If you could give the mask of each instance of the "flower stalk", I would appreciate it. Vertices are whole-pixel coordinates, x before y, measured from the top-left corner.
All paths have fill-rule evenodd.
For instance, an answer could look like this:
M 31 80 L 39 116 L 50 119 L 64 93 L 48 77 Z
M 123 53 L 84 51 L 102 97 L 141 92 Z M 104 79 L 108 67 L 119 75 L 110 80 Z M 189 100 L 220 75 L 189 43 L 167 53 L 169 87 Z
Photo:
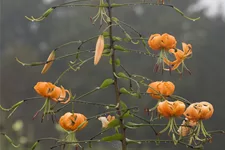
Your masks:
M 112 9 L 111 2 L 110 0 L 106 0 L 108 4 L 108 14 L 109 20 L 108 24 L 109 28 L 109 32 L 110 48 L 112 52 L 111 56 L 112 64 L 112 71 L 114 78 L 114 86 L 116 98 L 116 104 L 119 106 L 115 109 L 117 109 L 117 113 L 120 117 L 121 115 L 120 104 L 120 94 L 119 90 L 118 81 L 117 77 L 115 75 L 116 73 L 115 54 L 114 44 L 112 32 L 113 32 L 112 27 Z M 126 137 L 125 126 L 123 122 L 123 118 L 121 116 L 120 118 L 120 127 L 121 133 L 123 137 L 122 141 L 121 139 L 122 145 L 122 150 L 126 150 L 127 148 Z

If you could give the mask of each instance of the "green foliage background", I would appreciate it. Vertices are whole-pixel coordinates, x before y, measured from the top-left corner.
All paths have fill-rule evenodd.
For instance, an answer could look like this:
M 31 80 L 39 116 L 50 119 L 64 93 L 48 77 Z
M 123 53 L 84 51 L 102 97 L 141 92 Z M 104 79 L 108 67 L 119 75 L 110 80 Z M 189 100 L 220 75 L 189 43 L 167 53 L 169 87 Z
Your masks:
M 193 57 L 187 61 L 187 66 L 192 70 L 192 76 L 186 74 L 180 79 L 178 74 L 174 72 L 171 76 L 166 71 L 163 75 L 159 73 L 153 73 L 154 64 L 156 60 L 153 58 L 132 53 L 127 55 L 119 54 L 120 60 L 129 71 L 133 73 L 138 73 L 148 77 L 154 80 L 170 80 L 174 82 L 176 86 L 175 94 L 180 95 L 193 102 L 206 100 L 214 105 L 215 112 L 213 116 L 210 120 L 204 121 L 208 130 L 224 129 L 225 118 L 224 111 L 225 102 L 224 98 L 225 72 L 225 46 L 224 42 L 225 36 L 225 23 L 218 18 L 211 20 L 207 19 L 202 13 L 192 15 L 196 17 L 201 16 L 201 20 L 194 22 L 190 21 L 182 17 L 171 8 L 155 6 L 136 6 L 135 7 L 121 8 L 115 9 L 114 14 L 123 21 L 130 24 L 146 37 L 154 33 L 169 33 L 175 36 L 179 43 L 184 42 L 193 44 Z M 60 73 L 67 68 L 67 64 L 71 59 L 56 61 L 48 73 L 44 75 L 40 74 L 42 67 L 23 67 L 15 61 L 14 56 L 26 62 L 39 61 L 44 61 L 52 49 L 66 42 L 73 40 L 83 40 L 99 34 L 98 25 L 92 25 L 89 18 L 98 11 L 93 8 L 82 7 L 70 8 L 59 8 L 45 20 L 41 22 L 31 22 L 24 18 L 24 16 L 38 16 L 54 4 L 58 4 L 64 2 L 64 0 L 57 0 L 53 3 L 47 5 L 39 0 L 34 1 L 28 0 L 1 0 L 1 33 L 0 46 L 1 68 L 1 103 L 5 107 L 9 107 L 16 102 L 25 98 L 36 96 L 33 86 L 39 81 L 47 81 L 54 82 Z M 7 133 L 17 144 L 22 137 L 26 137 L 27 141 L 21 149 L 25 149 L 31 146 L 32 142 L 38 138 L 51 136 L 56 137 L 63 136 L 63 134 L 55 128 L 55 124 L 48 122 L 40 123 L 40 118 L 32 119 L 33 114 L 40 108 L 44 101 L 38 100 L 24 104 L 18 108 L 16 112 L 10 119 L 6 119 L 8 115 L 4 112 L 0 111 L 0 130 Z M 92 62 L 87 63 L 79 72 L 71 72 L 63 77 L 60 83 L 69 88 L 78 95 L 90 90 L 101 83 L 103 79 L 111 76 L 110 67 L 108 63 L 108 58 L 103 58 L 98 66 L 94 66 Z M 113 89 L 108 88 L 83 99 L 89 101 L 114 103 Z M 129 96 L 121 96 L 122 100 L 128 102 L 129 105 L 138 105 L 140 108 L 151 107 L 157 102 L 148 96 L 144 96 L 141 100 L 132 98 Z M 85 139 L 95 134 L 97 129 L 100 130 L 101 124 L 98 120 L 89 122 L 87 127 L 78 134 L 78 139 Z M 175 147 L 169 144 L 161 144 L 159 147 L 154 144 L 144 144 L 142 145 L 132 145 L 127 148 L 132 149 L 156 149 L 167 150 L 184 148 L 179 146 Z M 102 108 L 80 104 L 75 105 L 75 111 L 91 116 L 104 111 Z M 153 133 L 150 128 L 146 127 L 128 132 L 128 136 L 145 139 L 154 137 Z M 205 150 L 220 149 L 225 145 L 223 135 L 218 135 L 213 137 L 213 143 L 206 145 Z M 174 5 L 182 10 L 186 10 L 189 5 L 195 1 L 191 0 L 187 1 L 171 0 Z M 117 142 L 96 144 L 93 149 L 100 149 L 100 147 L 107 147 L 107 149 L 120 149 Z M 14 150 L 4 138 L 0 135 L 0 149 L 3 150 Z M 10 126 L 18 120 L 22 120 L 24 125 L 22 129 L 17 132 Z M 73 52 L 77 49 L 76 45 L 71 45 L 60 51 L 57 55 Z M 49 142 L 44 142 L 39 149 L 45 149 L 54 143 Z M 95 48 L 95 41 L 93 41 L 82 48 Z M 140 49 L 141 47 L 130 45 L 132 49 Z M 140 115 L 144 116 L 144 111 L 140 111 Z M 118 29 L 115 33 L 122 35 Z M 70 107 L 63 111 L 69 111 Z

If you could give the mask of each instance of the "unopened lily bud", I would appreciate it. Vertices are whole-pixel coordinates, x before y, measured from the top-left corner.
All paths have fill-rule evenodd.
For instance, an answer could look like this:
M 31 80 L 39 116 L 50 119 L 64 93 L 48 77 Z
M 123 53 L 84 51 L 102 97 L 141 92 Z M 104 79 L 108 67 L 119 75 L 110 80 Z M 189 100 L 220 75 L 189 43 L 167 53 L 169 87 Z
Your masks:
M 46 73 L 50 68 L 53 63 L 53 62 L 55 58 L 55 51 L 53 50 L 50 54 L 47 60 L 47 62 L 44 66 L 41 73 L 42 74 Z
M 101 58 L 104 48 L 104 36 L 102 35 L 101 34 L 98 38 L 96 45 L 95 53 L 94 60 L 94 65 L 97 65 L 99 61 Z

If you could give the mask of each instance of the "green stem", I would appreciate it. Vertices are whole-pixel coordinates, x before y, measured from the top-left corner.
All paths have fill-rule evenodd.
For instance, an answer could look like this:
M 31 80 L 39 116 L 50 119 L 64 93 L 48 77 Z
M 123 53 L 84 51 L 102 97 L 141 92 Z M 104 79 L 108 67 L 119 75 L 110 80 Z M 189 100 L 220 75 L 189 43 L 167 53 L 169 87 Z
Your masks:
M 191 18 L 185 15 L 181 10 L 176 7 L 172 5 L 162 4 L 155 3 L 143 2 L 139 2 L 137 3 L 130 3 L 118 4 L 114 4 L 113 7 L 121 7 L 128 6 L 143 5 L 151 5 L 160 6 L 169 7 L 173 9 L 182 16 L 187 19 L 192 21 L 196 21 L 200 19 L 200 17 L 195 18 Z
M 44 62 L 39 62 L 25 63 L 19 60 L 17 57 L 15 58 L 17 62 L 24 66 L 35 66 L 44 65 L 50 62 L 66 58 L 67 57 L 73 56 L 81 53 L 90 52 L 95 51 L 92 49 L 88 50 L 86 50 L 73 53 L 69 54 L 67 54 L 63 56 L 58 57 L 53 60 L 48 61 Z
M 118 105 L 119 106 L 115 109 L 117 109 L 117 113 L 120 117 L 120 125 L 121 133 L 123 137 L 122 142 L 121 140 L 122 144 L 122 150 L 126 150 L 127 148 L 126 137 L 125 126 L 123 122 L 123 118 L 121 118 L 120 101 L 120 94 L 119 90 L 118 81 L 117 77 L 113 74 L 114 78 L 114 86 L 116 98 L 116 105 Z M 110 50 L 112 50 L 112 56 L 111 54 L 112 64 L 112 73 L 116 73 L 115 57 L 115 53 L 113 37 L 112 22 L 112 11 L 111 0 L 106 0 L 108 4 L 108 13 L 110 21 L 108 23 L 109 28 L 109 32 L 110 38 L 109 37 L 110 43 Z
M 152 121 L 147 120 L 144 118 L 134 113 L 131 113 L 133 116 L 149 124 L 152 130 L 154 131 L 155 135 L 159 134 L 157 132 L 151 124 Z

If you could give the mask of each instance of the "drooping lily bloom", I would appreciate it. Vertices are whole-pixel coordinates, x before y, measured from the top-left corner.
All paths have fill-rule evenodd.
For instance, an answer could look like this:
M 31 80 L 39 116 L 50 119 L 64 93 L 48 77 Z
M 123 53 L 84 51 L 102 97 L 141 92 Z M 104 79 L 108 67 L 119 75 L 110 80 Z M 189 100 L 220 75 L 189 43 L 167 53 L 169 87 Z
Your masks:
M 152 34 L 149 39 L 148 42 L 149 47 L 153 50 L 160 50 L 161 48 L 161 35 L 159 34 Z
M 168 136 L 172 131 L 173 133 L 173 137 L 174 135 L 175 137 L 174 132 L 177 132 L 177 127 L 175 119 L 176 117 L 180 117 L 184 112 L 186 107 L 184 103 L 180 101 L 175 101 L 173 102 L 165 100 L 166 101 L 159 102 L 157 108 L 158 113 L 166 118 L 170 119 L 169 120 L 168 124 L 167 125 L 164 129 L 159 132 L 160 134 L 168 130 L 169 128 Z M 184 134 L 183 132 L 182 134 Z
M 175 37 L 169 34 L 165 33 L 163 34 L 162 34 L 161 38 L 161 42 L 160 43 L 163 49 L 167 50 L 176 48 L 177 41 L 176 41 Z
M 109 123 L 114 120 L 115 120 L 115 116 L 108 115 L 107 117 L 99 117 L 98 120 L 100 120 L 102 123 L 102 128 L 107 128 Z
M 81 130 L 86 127 L 88 123 L 87 119 L 83 114 L 77 113 L 72 113 L 68 112 L 66 113 L 62 116 L 60 118 L 59 123 L 61 127 L 68 131 L 73 131 L 77 130 L 77 131 Z
M 40 95 L 44 97 L 52 99 L 54 101 L 59 102 L 63 104 L 65 104 L 69 102 L 70 101 L 71 93 L 67 90 L 65 90 L 63 86 L 59 87 L 58 87 L 53 84 L 49 82 L 38 82 L 34 87 L 35 91 Z M 66 96 L 66 92 L 69 96 L 67 100 L 65 100 Z
M 184 112 L 186 107 L 184 103 L 180 101 L 171 102 L 166 100 L 162 102 L 159 102 L 157 109 L 157 110 L 159 113 L 160 114 L 165 117 L 168 118 L 173 117 L 177 117 L 181 116 Z
M 175 85 L 171 82 L 169 81 L 165 82 L 161 81 L 155 81 L 157 82 L 153 82 L 149 84 L 149 87 L 146 92 L 150 94 L 151 97 L 155 99 L 159 99 L 163 96 L 167 97 L 172 95 L 173 94 L 175 89 Z
M 184 116 L 190 120 L 196 121 L 200 120 L 204 120 L 209 119 L 212 115 L 214 111 L 214 109 L 212 105 L 212 104 L 209 103 L 204 101 L 205 102 L 194 103 L 189 106 L 184 113 Z
M 98 38 L 96 45 L 95 53 L 94 60 L 94 65 L 97 65 L 101 58 L 104 48 L 104 36 L 102 35 L 101 34 Z
M 185 65 L 184 66 L 184 61 L 187 57 L 188 59 L 188 56 L 192 55 L 192 46 L 190 44 L 182 43 L 183 51 L 178 49 L 177 50 L 173 49 L 170 49 L 169 52 L 173 54 L 175 58 L 175 60 L 173 61 L 171 61 L 164 57 L 164 59 L 163 59 L 165 63 L 169 66 L 171 66 L 171 68 L 169 69 L 163 69 L 166 70 L 168 71 L 177 69 L 180 65 L 182 63 L 183 63 L 183 67 L 185 67 L 187 69 Z

